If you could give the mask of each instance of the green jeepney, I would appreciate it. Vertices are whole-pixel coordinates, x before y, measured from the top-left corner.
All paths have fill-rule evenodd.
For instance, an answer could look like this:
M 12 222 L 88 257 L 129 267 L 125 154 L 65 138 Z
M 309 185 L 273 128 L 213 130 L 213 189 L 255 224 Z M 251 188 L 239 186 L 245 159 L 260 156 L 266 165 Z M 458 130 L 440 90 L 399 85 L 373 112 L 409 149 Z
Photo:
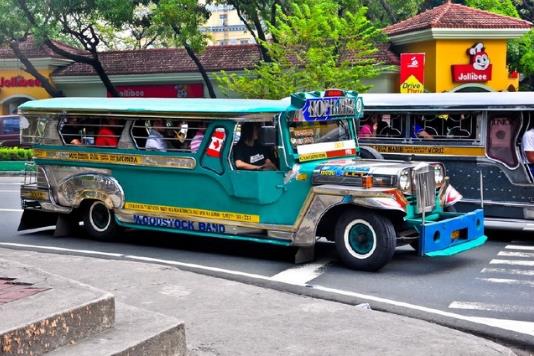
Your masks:
M 296 261 L 301 262 L 313 259 L 314 246 L 319 236 L 334 241 L 341 260 L 351 268 L 376 271 L 391 259 L 397 246 L 410 243 L 420 255 L 446 256 L 473 248 L 485 242 L 482 210 L 459 214 L 448 209 L 462 197 L 448 182 L 443 164 L 437 163 L 360 159 L 354 122 L 363 115 L 363 103 L 357 93 L 335 90 L 322 92 L 298 93 L 285 100 L 81 98 L 60 98 L 26 102 L 19 109 L 22 119 L 23 141 L 33 143 L 35 164 L 21 189 L 23 212 L 19 231 L 56 224 L 56 234 L 63 234 L 82 227 L 90 237 L 105 239 L 125 228 L 163 231 L 297 247 Z M 234 151 L 244 123 L 252 121 L 261 126 L 260 140 L 270 151 L 277 170 L 237 170 L 234 160 Z M 156 136 L 163 145 L 157 151 L 149 144 Z M 102 135 L 101 128 L 111 122 L 113 126 Z

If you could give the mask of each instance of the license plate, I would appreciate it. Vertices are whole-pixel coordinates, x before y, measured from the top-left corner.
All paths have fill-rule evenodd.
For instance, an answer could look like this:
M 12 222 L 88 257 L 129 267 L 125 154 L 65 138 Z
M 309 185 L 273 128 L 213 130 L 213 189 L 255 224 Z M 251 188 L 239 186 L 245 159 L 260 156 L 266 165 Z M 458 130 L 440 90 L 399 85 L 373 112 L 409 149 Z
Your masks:
M 460 237 L 460 230 L 455 230 L 457 231 L 453 231 L 451 235 L 452 240 L 453 239 L 456 239 Z

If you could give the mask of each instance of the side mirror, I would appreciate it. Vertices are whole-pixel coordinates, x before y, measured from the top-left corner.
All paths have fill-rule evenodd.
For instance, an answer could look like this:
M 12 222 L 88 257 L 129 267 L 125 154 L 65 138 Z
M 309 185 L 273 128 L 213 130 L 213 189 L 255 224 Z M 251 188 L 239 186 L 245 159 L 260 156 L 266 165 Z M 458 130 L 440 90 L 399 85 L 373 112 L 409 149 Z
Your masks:
M 273 147 L 276 146 L 276 130 L 275 126 L 262 126 L 260 132 L 260 141 L 261 145 L 269 147 Z

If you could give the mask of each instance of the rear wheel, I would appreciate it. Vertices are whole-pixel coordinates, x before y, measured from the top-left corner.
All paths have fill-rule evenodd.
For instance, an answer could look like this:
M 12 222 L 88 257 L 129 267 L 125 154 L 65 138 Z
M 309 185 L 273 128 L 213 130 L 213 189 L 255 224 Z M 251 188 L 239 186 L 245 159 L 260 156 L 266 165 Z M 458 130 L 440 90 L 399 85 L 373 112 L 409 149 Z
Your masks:
M 336 225 L 335 232 L 335 236 L 336 248 L 340 257 L 344 264 L 353 269 L 369 271 L 376 271 L 390 261 L 394 253 L 396 245 L 396 235 L 392 222 L 386 217 L 369 212 L 355 209 L 344 213 L 339 219 Z
M 84 203 L 81 210 L 83 218 L 85 232 L 92 238 L 102 240 L 111 238 L 117 231 L 117 226 L 115 221 L 113 212 L 109 210 L 103 202 L 98 200 L 92 200 Z

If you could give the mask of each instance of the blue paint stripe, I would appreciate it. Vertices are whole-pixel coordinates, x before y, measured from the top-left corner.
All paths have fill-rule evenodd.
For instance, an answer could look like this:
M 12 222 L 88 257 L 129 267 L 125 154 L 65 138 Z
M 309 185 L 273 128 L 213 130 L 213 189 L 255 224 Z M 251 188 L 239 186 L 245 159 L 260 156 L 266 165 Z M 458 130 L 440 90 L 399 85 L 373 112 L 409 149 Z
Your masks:
M 431 252 L 425 253 L 425 255 L 430 257 L 449 256 L 453 255 L 475 248 L 484 244 L 487 240 L 487 236 L 483 235 L 482 236 L 474 240 L 452 246 L 445 249 Z

